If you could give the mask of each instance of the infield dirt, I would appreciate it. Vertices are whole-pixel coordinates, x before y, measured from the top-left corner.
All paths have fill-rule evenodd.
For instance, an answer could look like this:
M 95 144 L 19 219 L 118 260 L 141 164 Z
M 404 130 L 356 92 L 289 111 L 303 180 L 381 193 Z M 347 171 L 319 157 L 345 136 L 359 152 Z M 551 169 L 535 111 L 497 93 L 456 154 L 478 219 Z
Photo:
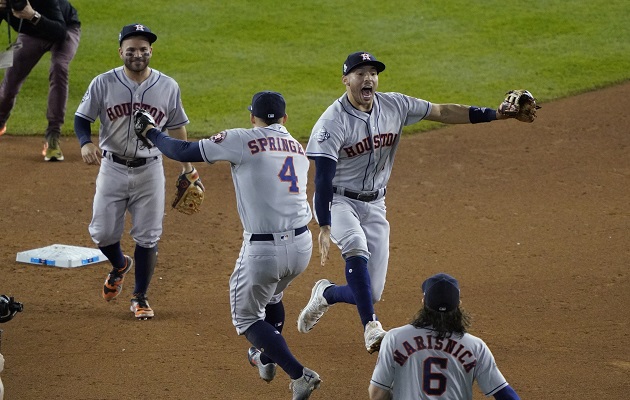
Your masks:
M 630 392 L 630 239 L 630 114 L 628 110 L 630 83 L 544 104 L 534 124 L 505 121 L 477 125 L 455 126 L 403 137 L 386 197 L 391 228 L 391 257 L 385 293 L 376 308 L 385 329 L 407 323 L 420 306 L 420 283 L 435 272 L 448 272 L 460 280 L 463 305 L 474 317 L 471 332 L 487 341 L 502 372 L 523 399 L 627 399 Z M 289 399 L 288 377 L 280 371 L 275 381 L 267 385 L 247 362 L 248 341 L 236 335 L 229 316 L 228 281 L 240 248 L 242 233 L 228 164 L 197 165 L 208 193 L 201 213 L 191 217 L 167 209 L 157 268 L 148 295 L 157 317 L 149 321 L 136 321 L 128 310 L 134 276 L 132 272 L 120 298 L 108 304 L 99 295 L 109 266 L 106 262 L 72 270 L 16 263 L 16 252 L 56 244 L 94 247 L 88 233 L 97 168 L 82 163 L 76 137 L 62 137 L 65 162 L 45 163 L 40 153 L 44 138 L 3 135 L 0 142 L 0 291 L 24 303 L 24 312 L 0 327 L 4 330 L 2 348 L 6 363 L 2 376 L 7 400 L 62 399 Z M 283 333 L 297 358 L 322 376 L 323 383 L 312 399 L 365 399 L 376 356 L 366 353 L 356 309 L 348 305 L 334 305 L 310 334 L 298 334 L 295 321 L 318 278 L 344 282 L 343 264 L 337 248 L 332 249 L 329 263 L 322 269 L 316 246 L 310 267 L 285 291 L 286 323 Z M 166 160 L 167 196 L 171 197 L 179 164 Z M 126 230 L 122 249 L 131 253 L 134 244 Z M 475 388 L 475 399 L 485 398 Z M 313 221 L 314 239 L 319 230 Z

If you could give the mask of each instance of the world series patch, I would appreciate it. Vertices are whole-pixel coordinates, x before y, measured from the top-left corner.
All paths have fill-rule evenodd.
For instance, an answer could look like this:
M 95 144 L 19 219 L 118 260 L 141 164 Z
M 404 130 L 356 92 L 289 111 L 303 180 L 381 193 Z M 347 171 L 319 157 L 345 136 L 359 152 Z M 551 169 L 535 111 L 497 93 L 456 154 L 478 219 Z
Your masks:
M 330 138 L 330 134 L 328 133 L 324 127 L 322 127 L 317 133 L 316 135 L 317 141 L 321 143 L 322 142 Z

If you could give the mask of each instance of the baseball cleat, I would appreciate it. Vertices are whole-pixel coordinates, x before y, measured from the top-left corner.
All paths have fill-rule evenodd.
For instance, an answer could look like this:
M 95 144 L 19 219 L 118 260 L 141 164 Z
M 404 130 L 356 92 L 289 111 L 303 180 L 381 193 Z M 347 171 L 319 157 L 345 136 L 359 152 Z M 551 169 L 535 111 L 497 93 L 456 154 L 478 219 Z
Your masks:
M 42 152 L 45 161 L 63 161 L 64 157 L 60 147 L 58 139 L 52 139 L 44 144 L 44 148 Z
M 150 306 L 147 297 L 143 294 L 135 294 L 131 301 L 130 311 L 134 313 L 135 317 L 140 320 L 145 320 L 150 319 L 154 317 L 154 312 Z
M 293 393 L 292 400 L 304 400 L 309 398 L 312 392 L 320 386 L 321 382 L 319 375 L 315 372 L 307 368 L 303 368 L 303 376 L 295 380 L 291 380 L 291 383 L 289 384 L 289 388 Z
M 305 308 L 301 311 L 297 321 L 298 331 L 304 333 L 309 332 L 317 323 L 323 315 L 330 307 L 323 295 L 325 289 L 333 285 L 331 282 L 326 279 L 322 279 L 317 281 L 312 290 L 310 299 Z
M 257 367 L 259 374 L 260 378 L 268 383 L 272 381 L 276 374 L 276 370 L 277 364 L 273 363 L 263 364 L 260 359 L 261 353 L 257 348 L 252 346 L 248 351 L 248 359 L 251 366 Z
M 106 279 L 103 287 L 102 296 L 106 301 L 110 301 L 118 296 L 121 292 L 125 276 L 133 266 L 133 259 L 125 254 L 126 265 L 122 270 L 114 268 L 113 267 Z
M 366 324 L 364 334 L 365 344 L 367 351 L 371 354 L 375 352 L 380 350 L 380 346 L 383 339 L 386 333 L 379 321 L 371 321 Z

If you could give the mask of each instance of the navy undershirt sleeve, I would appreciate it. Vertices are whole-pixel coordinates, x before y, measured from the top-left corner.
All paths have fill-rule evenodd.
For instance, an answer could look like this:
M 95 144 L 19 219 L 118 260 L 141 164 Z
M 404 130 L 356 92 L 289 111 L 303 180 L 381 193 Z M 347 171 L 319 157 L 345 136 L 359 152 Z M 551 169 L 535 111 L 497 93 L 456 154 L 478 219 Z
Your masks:
M 158 147 L 161 152 L 167 157 L 180 162 L 204 162 L 198 142 L 190 142 L 173 138 L 155 128 L 148 130 L 146 135 L 149 140 Z
M 79 116 L 75 116 L 74 121 L 74 129 L 75 133 L 78 138 L 80 143 L 80 147 L 82 147 L 88 143 L 92 143 L 91 136 L 91 125 L 90 121 L 84 118 Z
M 315 162 L 315 193 L 314 206 L 318 222 L 320 226 L 331 225 L 331 216 L 330 207 L 333 196 L 333 184 L 332 182 L 336 172 L 337 163 L 333 160 L 325 157 L 311 157 Z
M 520 400 L 520 398 L 514 390 L 508 385 L 493 395 L 495 399 L 496 400 Z

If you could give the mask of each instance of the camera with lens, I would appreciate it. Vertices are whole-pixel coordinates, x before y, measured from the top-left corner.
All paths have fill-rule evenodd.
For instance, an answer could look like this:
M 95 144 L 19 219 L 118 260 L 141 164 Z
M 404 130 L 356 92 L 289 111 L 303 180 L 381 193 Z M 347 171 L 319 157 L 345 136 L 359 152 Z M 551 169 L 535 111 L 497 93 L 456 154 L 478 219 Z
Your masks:
M 25 8 L 27 4 L 27 0 L 7 0 L 7 7 L 9 7 L 16 11 L 21 11 Z
M 5 295 L 0 295 L 0 323 L 4 323 L 10 320 L 19 312 L 23 312 L 23 304 L 19 302 L 15 301 L 13 297 L 9 297 Z

